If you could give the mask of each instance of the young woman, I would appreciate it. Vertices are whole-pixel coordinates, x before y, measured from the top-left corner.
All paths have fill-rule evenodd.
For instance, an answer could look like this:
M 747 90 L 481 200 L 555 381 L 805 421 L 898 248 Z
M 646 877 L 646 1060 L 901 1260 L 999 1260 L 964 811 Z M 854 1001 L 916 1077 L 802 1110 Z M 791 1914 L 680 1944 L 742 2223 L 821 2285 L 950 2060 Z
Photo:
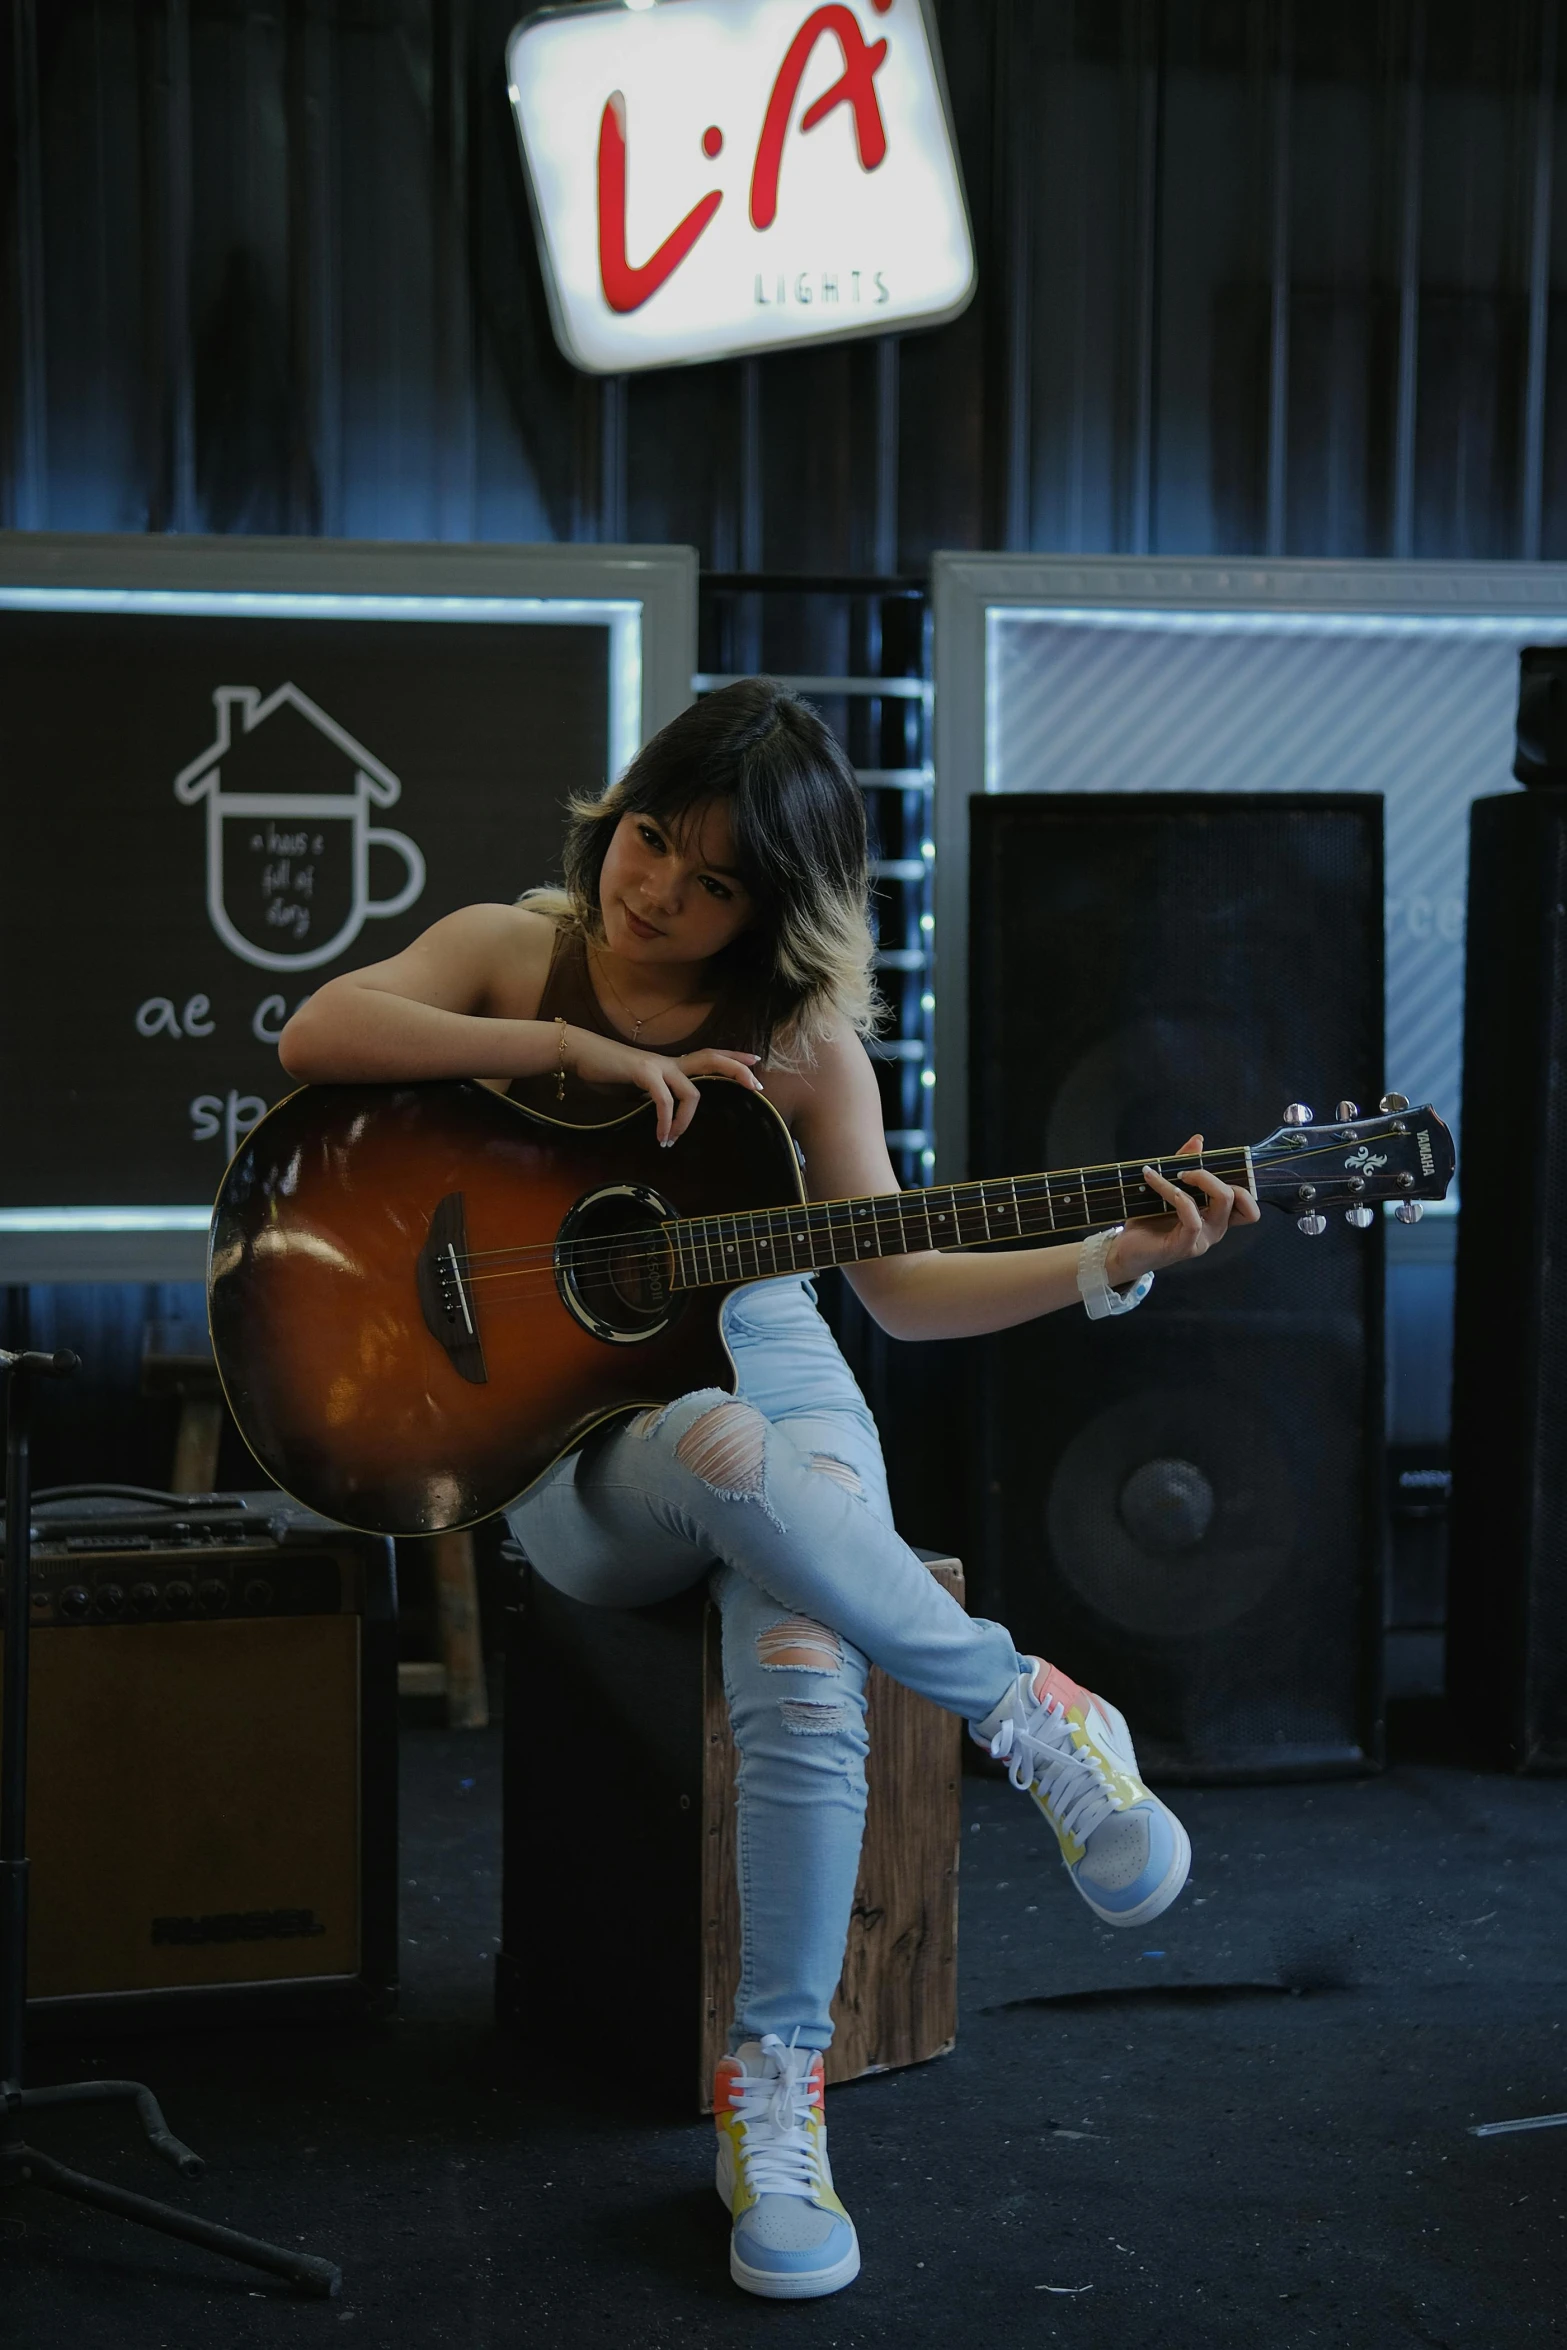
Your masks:
M 509 1514 L 535 1570 L 578 1599 L 611 1606 L 649 1604 L 709 1575 L 722 1613 L 725 1683 L 737 1742 L 742 1965 L 731 2043 L 716 2083 L 719 2191 L 732 2213 L 731 2276 L 753 2294 L 794 2299 L 836 2291 L 859 2271 L 856 2230 L 832 2187 L 823 2120 L 822 2063 L 850 1914 L 865 1809 L 864 1685 L 872 1663 L 963 1719 L 1045 1812 L 1079 1892 L 1107 1924 L 1144 1924 L 1178 1896 L 1190 1865 L 1185 1831 L 1140 1779 L 1129 1733 L 1116 1710 L 951 1601 L 893 1530 L 875 1424 L 801 1277 L 748 1286 L 725 1309 L 739 1392 L 703 1391 L 599 1432 L 545 1475 Z M 678 1149 L 700 1113 L 699 1078 L 720 1075 L 766 1091 L 802 1146 L 809 1195 L 824 1199 L 896 1190 L 866 1038 L 874 1020 L 863 805 L 851 766 L 817 715 L 768 680 L 752 678 L 715 693 L 664 727 L 600 799 L 574 807 L 565 848 L 565 888 L 448 915 L 397 957 L 324 984 L 284 1030 L 281 1059 L 296 1079 L 344 1082 L 481 1076 L 555 1116 L 602 1120 L 649 1096 L 661 1143 Z M 905 1340 L 990 1332 L 1078 1303 L 1094 1318 L 1130 1310 L 1160 1268 L 1207 1251 L 1257 1203 L 1201 1169 L 1174 1183 L 1147 1169 L 1169 1212 L 1084 1241 L 991 1257 L 936 1252 L 864 1261 L 844 1273 L 882 1328 Z

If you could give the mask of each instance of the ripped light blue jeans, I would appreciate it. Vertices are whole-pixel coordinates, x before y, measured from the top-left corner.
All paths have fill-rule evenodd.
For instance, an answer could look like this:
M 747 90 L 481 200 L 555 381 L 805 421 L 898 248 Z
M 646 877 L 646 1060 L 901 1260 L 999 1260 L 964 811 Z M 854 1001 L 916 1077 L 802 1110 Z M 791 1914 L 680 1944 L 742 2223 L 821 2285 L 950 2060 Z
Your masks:
M 725 1307 L 724 1332 L 739 1371 L 738 1398 L 708 1389 L 620 1424 L 556 1465 L 508 1515 L 534 1569 L 556 1588 L 590 1605 L 635 1606 L 661 1601 L 707 1576 L 722 1615 L 724 1680 L 738 1753 L 738 1849 L 743 1959 L 730 2045 L 772 2033 L 825 2049 L 851 1912 L 865 1812 L 865 1689 L 869 1662 L 964 1719 L 981 1719 L 1003 1699 L 1023 1663 L 1005 1629 L 964 1613 L 894 1532 L 879 1441 L 871 1414 L 818 1311 L 809 1281 L 780 1280 L 742 1290 Z

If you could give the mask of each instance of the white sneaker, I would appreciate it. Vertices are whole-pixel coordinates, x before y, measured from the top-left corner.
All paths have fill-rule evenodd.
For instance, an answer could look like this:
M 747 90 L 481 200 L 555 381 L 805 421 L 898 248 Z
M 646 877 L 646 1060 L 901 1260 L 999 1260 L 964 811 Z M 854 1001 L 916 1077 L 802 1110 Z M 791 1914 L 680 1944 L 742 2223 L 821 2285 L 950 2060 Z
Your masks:
M 854 2225 L 833 2190 L 823 2115 L 823 2060 L 819 2051 L 789 2047 L 774 2033 L 719 2061 L 715 2077 L 716 2187 L 733 2219 L 730 2262 L 732 2280 L 751 2293 L 770 2298 L 813 2298 L 840 2290 L 859 2274 L 860 2254 Z
M 1032 1673 L 1019 1674 L 1015 1687 L 986 1720 L 970 1725 L 971 1735 L 994 1756 L 1008 1760 L 1011 1784 L 1030 1794 L 1056 1833 L 1064 1862 L 1080 1894 L 1104 1924 L 1138 1926 L 1160 1915 L 1180 1895 L 1189 1874 L 1192 1848 L 1183 1825 L 1141 1780 L 1128 1727 L 1117 1709 L 1037 1658 Z

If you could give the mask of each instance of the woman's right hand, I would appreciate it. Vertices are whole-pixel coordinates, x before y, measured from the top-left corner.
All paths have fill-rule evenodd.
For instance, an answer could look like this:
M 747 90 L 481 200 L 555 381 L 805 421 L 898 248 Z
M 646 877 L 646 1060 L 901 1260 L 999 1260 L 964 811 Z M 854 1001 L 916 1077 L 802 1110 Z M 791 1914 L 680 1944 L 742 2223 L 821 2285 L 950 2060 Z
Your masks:
M 685 1132 L 697 1110 L 700 1096 L 693 1079 L 713 1075 L 738 1080 L 758 1092 L 765 1090 L 754 1072 L 759 1056 L 753 1053 L 709 1048 L 672 1059 L 574 1026 L 567 1028 L 564 1055 L 566 1066 L 587 1082 L 606 1084 L 633 1084 L 648 1095 L 655 1106 L 657 1141 L 666 1148 Z

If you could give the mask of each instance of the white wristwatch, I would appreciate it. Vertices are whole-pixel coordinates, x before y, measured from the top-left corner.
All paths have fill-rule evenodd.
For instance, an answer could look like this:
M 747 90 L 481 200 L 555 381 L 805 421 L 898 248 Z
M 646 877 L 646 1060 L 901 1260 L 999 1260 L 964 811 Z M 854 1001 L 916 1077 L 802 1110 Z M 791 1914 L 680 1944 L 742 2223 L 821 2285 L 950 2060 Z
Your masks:
M 1125 1227 L 1118 1225 L 1093 1235 L 1080 1245 L 1077 1269 L 1077 1285 L 1089 1319 L 1096 1320 L 1126 1314 L 1142 1303 L 1153 1286 L 1154 1274 L 1148 1271 L 1128 1286 L 1119 1289 L 1111 1286 L 1106 1273 L 1106 1258 L 1110 1244 Z

